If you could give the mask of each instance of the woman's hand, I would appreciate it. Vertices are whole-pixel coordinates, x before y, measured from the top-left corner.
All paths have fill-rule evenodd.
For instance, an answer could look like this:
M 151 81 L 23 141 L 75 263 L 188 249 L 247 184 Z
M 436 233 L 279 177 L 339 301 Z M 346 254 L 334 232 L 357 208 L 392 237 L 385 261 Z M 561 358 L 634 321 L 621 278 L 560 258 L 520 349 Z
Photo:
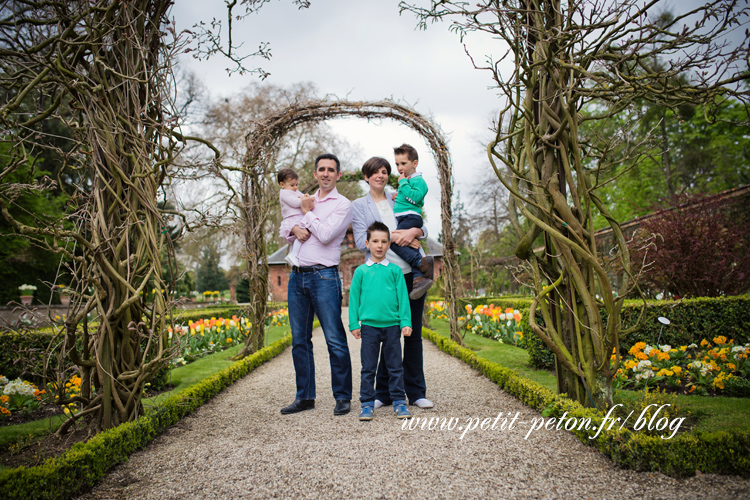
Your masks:
M 400 246 L 409 246 L 412 248 L 417 249 L 422 245 L 416 238 L 423 236 L 423 231 L 419 228 L 412 228 L 405 230 L 396 230 L 391 233 L 391 241 Z

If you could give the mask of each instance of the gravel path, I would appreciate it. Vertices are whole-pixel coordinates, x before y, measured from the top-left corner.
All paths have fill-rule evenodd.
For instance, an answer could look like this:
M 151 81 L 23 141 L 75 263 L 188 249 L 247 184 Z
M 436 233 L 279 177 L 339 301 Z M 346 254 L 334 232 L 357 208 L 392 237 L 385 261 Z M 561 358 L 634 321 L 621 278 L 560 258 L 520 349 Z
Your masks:
M 462 427 L 468 418 L 495 418 L 500 413 L 520 414 L 512 430 L 493 430 L 467 432 L 461 440 L 462 431 L 403 430 L 389 406 L 376 410 L 373 422 L 359 422 L 356 396 L 350 415 L 333 417 L 334 402 L 330 389 L 330 368 L 321 329 L 314 331 L 317 393 L 316 409 L 283 417 L 278 410 L 292 401 L 295 389 L 291 349 L 262 366 L 158 437 L 147 449 L 134 454 L 129 461 L 113 469 L 95 489 L 81 499 L 322 498 L 574 498 L 610 499 L 657 498 L 671 499 L 750 498 L 750 480 L 729 476 L 703 475 L 680 481 L 658 473 L 641 473 L 619 469 L 609 460 L 565 431 L 534 431 L 525 439 L 532 418 L 541 417 L 458 360 L 443 353 L 425 339 L 425 370 L 429 397 L 437 404 L 433 410 L 411 409 L 415 416 L 458 418 Z M 359 342 L 348 336 L 354 370 L 354 393 L 359 395 Z

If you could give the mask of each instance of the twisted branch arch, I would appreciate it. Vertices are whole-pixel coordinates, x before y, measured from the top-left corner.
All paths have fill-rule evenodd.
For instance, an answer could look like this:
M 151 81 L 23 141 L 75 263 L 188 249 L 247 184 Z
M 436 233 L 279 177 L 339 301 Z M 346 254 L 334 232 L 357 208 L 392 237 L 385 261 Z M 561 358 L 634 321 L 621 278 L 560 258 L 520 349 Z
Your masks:
M 429 145 L 438 168 L 441 187 L 442 236 L 446 300 L 450 321 L 451 337 L 455 342 L 463 343 L 458 328 L 457 278 L 458 270 L 452 227 L 452 166 L 446 141 L 438 127 L 429 119 L 408 106 L 387 100 L 373 102 L 336 100 L 318 100 L 293 103 L 283 110 L 259 120 L 246 136 L 247 151 L 242 176 L 242 214 L 250 284 L 250 313 L 255 319 L 245 348 L 237 357 L 242 357 L 261 348 L 265 337 L 263 321 L 266 315 L 266 303 L 268 292 L 268 269 L 264 229 L 269 207 L 267 183 L 274 166 L 279 149 L 286 134 L 301 124 L 322 122 L 326 120 L 344 117 L 359 117 L 367 120 L 378 119 L 390 119 L 406 125 L 420 134 Z

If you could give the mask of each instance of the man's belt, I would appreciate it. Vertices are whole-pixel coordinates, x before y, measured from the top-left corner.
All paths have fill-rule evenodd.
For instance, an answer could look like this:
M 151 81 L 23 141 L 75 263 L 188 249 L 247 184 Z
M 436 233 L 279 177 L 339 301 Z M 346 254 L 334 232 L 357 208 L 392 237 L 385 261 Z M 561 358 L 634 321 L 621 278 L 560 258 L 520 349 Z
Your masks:
M 293 272 L 300 273 L 309 273 L 318 271 L 326 269 L 334 269 L 339 270 L 337 265 L 332 266 L 316 265 L 311 266 L 293 266 L 292 268 Z

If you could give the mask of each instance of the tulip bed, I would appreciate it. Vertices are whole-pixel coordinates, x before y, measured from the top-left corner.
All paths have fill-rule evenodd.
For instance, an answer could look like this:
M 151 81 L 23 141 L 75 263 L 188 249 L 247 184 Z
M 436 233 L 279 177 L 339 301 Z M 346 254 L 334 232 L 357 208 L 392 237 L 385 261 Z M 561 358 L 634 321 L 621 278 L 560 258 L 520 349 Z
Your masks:
M 230 318 L 214 317 L 189 321 L 184 324 L 169 328 L 169 335 L 177 354 L 170 361 L 171 366 L 181 366 L 208 355 L 244 343 L 251 326 L 249 320 L 234 315 Z M 80 394 L 81 377 L 74 375 L 65 381 L 51 383 L 41 390 L 33 382 L 19 378 L 12 380 L 0 375 L 0 420 L 9 417 L 16 412 L 31 413 L 43 405 L 65 403 L 61 405 L 65 414 L 75 413 L 80 410 L 74 398 Z M 288 325 L 288 309 L 282 308 L 267 313 L 266 326 L 271 327 Z

